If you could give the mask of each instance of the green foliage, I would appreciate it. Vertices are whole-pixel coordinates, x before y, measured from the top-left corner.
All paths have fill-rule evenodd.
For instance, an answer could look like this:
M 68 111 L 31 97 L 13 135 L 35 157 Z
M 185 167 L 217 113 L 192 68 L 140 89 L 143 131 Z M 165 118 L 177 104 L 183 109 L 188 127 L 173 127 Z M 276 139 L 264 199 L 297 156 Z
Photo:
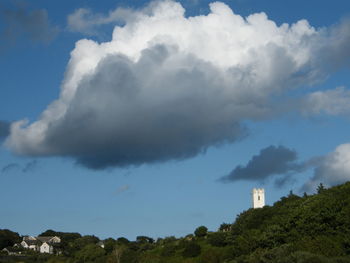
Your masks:
M 210 233 L 208 236 L 208 243 L 213 246 L 218 247 L 222 247 L 226 245 L 227 245 L 226 236 L 228 235 L 224 232 L 213 232 L 215 233 Z
M 11 231 L 7 229 L 0 229 L 0 250 L 6 247 L 12 246 L 16 243 L 19 243 L 21 240 L 19 234 L 15 232 Z
M 91 235 L 87 235 L 76 239 L 73 241 L 68 243 L 68 245 L 65 250 L 65 253 L 70 256 L 74 255 L 83 249 L 88 245 L 96 245 L 96 243 L 100 240 L 96 237 Z
M 136 241 L 139 243 L 150 243 L 150 244 L 154 243 L 154 239 L 146 236 L 137 236 Z
M 203 226 L 201 226 L 197 228 L 196 229 L 194 232 L 195 236 L 198 237 L 204 237 L 206 236 L 208 231 L 207 227 Z
M 164 246 L 161 251 L 161 256 L 164 257 L 170 257 L 174 255 L 175 255 L 176 251 L 176 246 L 173 244 L 168 244 L 164 245 Z
M 186 242 L 184 249 L 182 253 L 183 258 L 196 257 L 201 254 L 201 246 L 195 242 L 191 241 L 192 242 Z
M 120 263 L 136 263 L 138 262 L 138 258 L 139 256 L 137 251 L 131 248 L 129 248 L 125 250 L 121 256 L 121 260 Z
M 113 238 L 109 238 L 105 240 L 104 241 L 104 248 L 107 254 L 113 253 L 112 252 L 114 249 L 117 243 Z
M 75 254 L 74 259 L 75 257 L 75 263 L 90 263 L 97 262 L 95 263 L 102 262 L 100 263 L 105 262 L 104 258 L 105 254 L 105 250 L 100 247 L 94 244 L 89 244 L 87 245 Z
M 222 252 L 221 254 L 219 250 L 212 248 L 210 248 L 204 251 L 203 252 L 200 257 L 200 262 L 203 263 L 221 263 L 222 261 Z
M 118 239 L 117 237 L 117 243 L 119 244 L 123 244 L 125 245 L 131 242 L 126 238 L 124 237 L 119 237 Z
M 38 235 L 41 236 L 58 236 L 59 234 L 57 233 L 60 233 L 50 229 L 45 231 L 42 233 Z

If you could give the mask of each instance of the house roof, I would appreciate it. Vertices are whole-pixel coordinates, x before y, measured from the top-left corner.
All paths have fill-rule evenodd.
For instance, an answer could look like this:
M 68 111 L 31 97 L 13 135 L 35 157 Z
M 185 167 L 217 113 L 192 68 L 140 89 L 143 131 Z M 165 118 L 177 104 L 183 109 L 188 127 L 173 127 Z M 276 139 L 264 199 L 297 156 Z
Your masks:
M 50 236 L 40 236 L 36 238 L 42 242 L 48 242 L 54 237 Z
M 32 236 L 23 236 L 23 241 L 34 240 L 36 240 L 36 238 Z
M 52 243 L 56 243 L 55 242 L 55 239 L 59 239 L 56 241 L 60 242 L 60 238 L 56 236 L 41 236 L 37 237 L 25 236 L 24 235 L 22 243 L 23 242 L 24 242 L 29 246 L 33 245 L 37 245 L 41 246 L 43 242 L 44 243 L 49 243 L 47 244 L 52 245 Z

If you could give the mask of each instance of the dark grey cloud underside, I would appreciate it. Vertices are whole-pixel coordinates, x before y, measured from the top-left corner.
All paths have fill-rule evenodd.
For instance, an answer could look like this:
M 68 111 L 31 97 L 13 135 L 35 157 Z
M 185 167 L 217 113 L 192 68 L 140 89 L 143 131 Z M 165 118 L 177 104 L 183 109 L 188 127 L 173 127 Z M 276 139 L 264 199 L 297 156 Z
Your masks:
M 272 145 L 263 149 L 262 149 L 258 155 L 253 156 L 246 166 L 239 165 L 234 169 L 227 175 L 219 179 L 224 182 L 233 182 L 239 180 L 263 180 L 271 176 L 276 175 L 282 175 L 291 172 L 296 172 L 304 170 L 304 164 L 299 164 L 296 162 L 297 158 L 297 152 L 283 146 L 279 146 L 277 147 Z M 284 179 L 278 183 L 283 183 L 288 181 Z
M 48 144 L 62 153 L 62 155 L 74 157 L 78 163 L 92 169 L 101 169 L 114 166 L 120 167 L 141 165 L 147 163 L 157 163 L 172 160 L 180 160 L 192 157 L 204 152 L 209 147 L 239 140 L 247 135 L 246 128 L 229 115 L 221 114 L 217 109 L 225 109 L 222 105 L 222 100 L 216 98 L 216 90 L 204 92 L 198 88 L 191 94 L 184 93 L 176 99 L 167 101 L 159 101 L 155 104 L 150 104 L 140 94 L 140 86 L 147 71 L 155 70 L 151 67 L 167 57 L 167 51 L 162 45 L 145 51 L 139 62 L 133 64 L 128 58 L 121 56 L 111 56 L 100 62 L 95 74 L 82 80 L 81 86 L 71 104 L 64 119 L 55 123 L 50 129 L 47 140 Z M 169 71 L 163 74 L 160 83 L 167 83 L 169 89 L 175 90 L 180 88 L 195 87 L 207 87 L 216 81 L 216 71 L 211 65 L 198 61 L 195 69 L 189 72 L 185 71 Z M 161 90 L 157 95 L 162 97 Z M 95 101 L 101 101 L 101 104 L 96 104 Z M 232 119 L 231 123 L 227 118 Z M 139 99 L 139 103 L 134 102 Z

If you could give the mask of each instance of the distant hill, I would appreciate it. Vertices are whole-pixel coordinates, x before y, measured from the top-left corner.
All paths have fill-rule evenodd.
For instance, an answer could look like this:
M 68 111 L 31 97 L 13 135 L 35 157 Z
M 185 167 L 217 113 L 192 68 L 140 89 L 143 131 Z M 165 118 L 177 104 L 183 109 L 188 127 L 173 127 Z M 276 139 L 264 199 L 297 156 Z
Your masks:
M 59 235 L 66 239 L 64 254 L 57 256 L 28 256 L 28 262 L 74 262 L 147 263 L 296 263 L 350 263 L 350 182 L 328 189 L 324 189 L 321 184 L 317 194 L 301 197 L 291 193 L 287 196 L 283 197 L 272 206 L 267 206 L 257 209 L 250 209 L 239 214 L 233 224 L 222 224 L 217 232 L 208 232 L 206 227 L 200 226 L 193 233 L 181 238 L 170 237 L 154 239 L 140 235 L 135 241 L 130 241 L 125 238 L 109 239 L 99 242 L 98 238 L 91 236 L 81 236 L 76 233 L 65 233 L 48 230 L 42 234 Z M 19 240 L 19 234 L 0 229 L 0 242 L 2 246 L 11 244 Z M 18 262 L 13 256 L 9 262 Z

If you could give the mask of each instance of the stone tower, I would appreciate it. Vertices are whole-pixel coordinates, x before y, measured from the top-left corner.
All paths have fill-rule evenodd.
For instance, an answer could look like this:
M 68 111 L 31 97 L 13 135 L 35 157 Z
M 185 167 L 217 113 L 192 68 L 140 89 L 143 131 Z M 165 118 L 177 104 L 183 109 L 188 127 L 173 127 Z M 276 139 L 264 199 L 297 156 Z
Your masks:
M 252 198 L 253 208 L 261 208 L 265 206 L 265 200 L 264 189 L 262 188 L 254 188 L 252 191 Z

